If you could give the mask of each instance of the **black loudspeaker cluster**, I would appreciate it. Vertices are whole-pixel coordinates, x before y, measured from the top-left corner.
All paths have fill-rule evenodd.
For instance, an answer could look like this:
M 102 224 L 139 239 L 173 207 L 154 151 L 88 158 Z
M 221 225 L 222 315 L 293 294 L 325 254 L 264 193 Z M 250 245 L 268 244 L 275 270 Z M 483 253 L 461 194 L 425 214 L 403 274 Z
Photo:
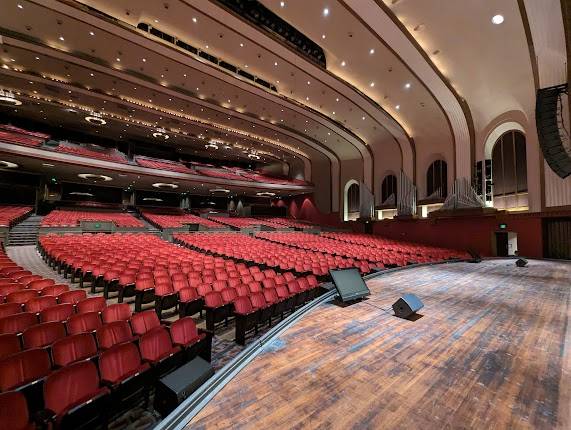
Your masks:
M 567 84 L 562 85 L 545 88 L 538 90 L 536 101 L 536 123 L 539 136 L 539 142 L 545 159 L 553 171 L 561 178 L 565 178 L 571 174 L 571 151 L 565 148 L 564 142 L 562 140 L 562 134 L 565 139 L 569 139 L 564 130 L 564 121 L 562 111 L 562 94 L 567 94 L 568 90 Z

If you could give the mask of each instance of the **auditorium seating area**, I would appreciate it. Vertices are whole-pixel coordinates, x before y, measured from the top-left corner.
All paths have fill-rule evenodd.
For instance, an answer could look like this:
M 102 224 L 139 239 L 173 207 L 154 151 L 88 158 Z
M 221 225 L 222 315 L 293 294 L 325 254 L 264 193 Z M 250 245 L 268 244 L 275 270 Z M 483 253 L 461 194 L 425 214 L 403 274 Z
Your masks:
M 273 224 L 277 224 L 288 228 L 303 229 L 317 227 L 317 226 L 309 222 L 300 222 L 289 218 L 275 217 L 259 217 L 258 219 L 263 221 L 272 223 Z
M 394 246 L 375 246 L 360 244 L 356 244 L 334 239 L 324 236 L 298 232 L 291 233 L 267 232 L 260 232 L 255 236 L 274 242 L 297 247 L 303 249 L 328 253 L 335 255 L 349 257 L 367 261 L 379 266 L 402 266 L 412 263 L 421 263 L 439 261 L 444 259 L 465 258 L 465 253 L 449 250 L 445 250 L 419 245 L 401 244 Z
M 34 209 L 30 206 L 0 206 L 0 227 L 9 227 L 18 222 L 24 217 L 30 213 Z
M 121 152 L 114 148 L 107 148 L 91 144 L 87 145 L 71 143 L 72 142 L 62 142 L 54 149 L 58 152 L 66 153 L 83 157 L 125 164 L 128 163 L 127 157 Z
M 212 216 L 207 217 L 213 221 L 238 229 L 244 229 L 251 228 L 257 226 L 265 226 L 270 227 L 274 229 L 283 228 L 284 226 L 276 223 L 272 221 L 248 217 L 230 217 Z
M 41 224 L 41 227 L 79 227 L 81 221 L 108 222 L 113 222 L 118 227 L 137 228 L 145 226 L 141 221 L 130 214 L 125 213 L 69 210 L 54 210 L 44 217 Z
M 0 141 L 21 145 L 35 147 L 42 146 L 40 145 L 50 137 L 46 134 L 28 131 L 14 126 L 5 124 L 0 124 Z
M 345 258 L 317 252 L 299 249 L 235 233 L 214 233 L 210 234 L 177 234 L 173 237 L 180 242 L 200 250 L 243 260 L 249 263 L 262 264 L 280 270 L 291 270 L 301 273 L 311 273 L 317 276 L 327 276 L 329 269 L 356 267 L 363 273 L 367 273 L 372 269 L 366 261 L 359 261 L 352 258 Z
M 247 297 L 241 301 L 253 300 L 254 312 L 248 318 L 248 325 L 236 324 L 236 338 L 239 343 L 244 343 L 247 330 L 258 330 L 258 325 L 267 321 L 271 324 L 271 318 L 283 318 L 284 312 L 291 311 L 317 295 L 318 280 L 313 276 L 297 276 L 288 272 L 281 274 L 273 270 L 265 270 L 255 265 L 248 266 L 228 258 L 216 257 L 171 244 L 152 235 L 142 234 L 114 234 L 54 235 L 50 234 L 40 237 L 41 252 L 51 266 L 74 280 L 80 278 L 80 287 L 88 287 L 92 293 L 102 291 L 106 299 L 111 297 L 112 292 L 120 304 L 128 297 L 135 297 L 135 312 L 141 312 L 145 304 L 154 303 L 155 312 L 161 317 L 165 311 L 177 310 L 180 317 L 206 312 L 206 328 L 214 332 L 216 324 L 236 317 L 234 301 L 237 297 Z
M 140 166 L 155 169 L 172 171 L 180 173 L 189 174 L 196 174 L 196 172 L 182 164 L 183 163 L 168 160 L 164 160 L 143 156 L 138 155 L 134 157 L 136 163 Z
M 215 229 L 223 227 L 221 224 L 205 218 L 192 214 L 183 213 L 177 214 L 166 214 L 156 213 L 146 210 L 141 211 L 142 216 L 152 224 L 162 229 L 167 228 L 180 228 L 188 224 L 197 224 L 209 229 Z
M 196 169 L 200 174 L 205 176 L 223 179 L 232 180 L 249 181 L 253 181 L 246 176 L 237 174 L 227 170 L 201 167 Z

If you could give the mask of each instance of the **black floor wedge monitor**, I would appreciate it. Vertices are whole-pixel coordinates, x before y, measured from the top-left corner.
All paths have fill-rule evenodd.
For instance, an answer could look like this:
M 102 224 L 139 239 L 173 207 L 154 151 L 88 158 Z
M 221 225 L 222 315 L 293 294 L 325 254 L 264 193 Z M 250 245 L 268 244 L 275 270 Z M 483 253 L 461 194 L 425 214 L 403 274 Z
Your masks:
M 350 302 L 364 297 L 369 295 L 370 291 L 362 278 L 358 269 L 355 268 L 336 270 L 329 270 L 335 286 L 341 298 L 342 302 Z

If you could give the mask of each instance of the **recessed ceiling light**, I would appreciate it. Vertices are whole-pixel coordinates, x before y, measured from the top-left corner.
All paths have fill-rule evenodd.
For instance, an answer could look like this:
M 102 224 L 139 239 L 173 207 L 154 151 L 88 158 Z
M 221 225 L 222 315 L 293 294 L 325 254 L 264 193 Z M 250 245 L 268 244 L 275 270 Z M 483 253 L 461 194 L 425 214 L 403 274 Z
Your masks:
M 88 33 L 92 36 L 93 36 L 96 34 L 92 31 L 91 31 Z
M 364 117 L 363 115 L 362 120 L 365 120 L 365 116 Z
M 155 183 L 151 185 L 156 188 L 169 188 L 174 189 L 178 188 L 178 185 L 171 183 Z
M 404 87 L 406 88 L 404 89 L 410 89 L 411 88 L 411 84 L 410 83 L 406 83 Z
M 400 110 L 400 105 L 396 105 L 395 108 L 398 110 Z
M 143 58 L 142 61 L 145 62 L 147 61 L 146 58 Z
M 504 22 L 504 18 L 502 15 L 498 14 L 498 15 L 493 16 L 491 20 L 493 24 L 494 24 L 498 25 L 503 23 Z
M 119 62 L 122 60 L 120 58 L 116 58 L 116 61 Z
M 159 138 L 165 140 L 169 140 L 169 136 L 164 128 L 158 128 L 152 135 L 154 136 L 152 137 Z
M 346 66 L 346 62 L 344 61 L 342 61 L 341 64 L 342 67 L 345 67 Z
M 370 87 L 374 87 L 375 85 L 374 81 L 373 83 L 372 81 L 370 84 Z
M 19 167 L 18 164 L 15 163 L 2 160 L 0 160 L 0 168 L 15 168 Z
M 311 82 L 309 81 L 307 81 L 307 85 L 310 85 Z
M 7 90 L 0 89 L 0 105 L 14 106 L 18 106 L 23 104 L 20 100 L 16 99 L 14 95 L 11 91 Z
M 324 35 L 323 33 L 321 37 L 323 38 L 321 39 L 323 39 L 327 38 L 326 37 L 325 33 Z
M 42 166 L 50 168 L 55 167 L 55 165 L 50 163 L 42 163 Z
M 192 18 L 193 23 L 197 23 L 197 18 L 195 17 Z
M 285 7 L 285 2 L 284 1 L 280 1 L 280 7 L 283 7 L 281 8 Z
M 20 4 L 19 4 L 16 6 L 20 9 L 23 9 L 23 6 Z
M 95 75 L 92 73 L 90 73 L 90 76 L 93 77 Z
M 59 40 L 62 41 L 64 41 L 65 40 L 63 36 L 59 36 Z
M 243 66 L 246 68 L 248 68 L 248 65 L 246 64 Z
M 40 60 L 40 58 L 36 56 L 35 58 L 36 60 Z
M 328 8 L 324 8 L 323 11 L 323 16 L 328 16 L 329 14 L 329 10 Z
M 336 102 L 339 102 L 339 98 L 336 98 Z
M 83 179 L 96 181 L 101 180 L 105 182 L 112 181 L 112 178 L 108 176 L 104 175 L 86 173 L 82 173 L 77 176 Z
M 369 52 L 370 56 L 371 55 L 375 53 L 375 51 L 372 47 Z
M 85 117 L 85 120 L 90 123 L 96 125 L 105 125 L 106 121 L 103 119 L 101 114 L 96 112 L 91 112 L 90 114 Z
M 334 116 L 336 114 L 334 110 L 332 113 Z
M 158 19 L 154 19 L 154 22 L 157 23 L 160 21 Z

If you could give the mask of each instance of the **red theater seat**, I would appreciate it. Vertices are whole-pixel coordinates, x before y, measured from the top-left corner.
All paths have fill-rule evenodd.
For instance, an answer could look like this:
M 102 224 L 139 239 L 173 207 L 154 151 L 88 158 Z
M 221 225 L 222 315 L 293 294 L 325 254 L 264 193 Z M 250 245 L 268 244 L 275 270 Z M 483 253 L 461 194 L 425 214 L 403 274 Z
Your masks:
M 106 301 L 104 297 L 90 297 L 85 299 L 78 302 L 76 306 L 78 315 L 79 314 L 90 312 L 101 312 L 106 306 Z
M 64 303 L 44 309 L 40 313 L 40 321 L 43 322 L 57 321 L 62 322 L 66 321 L 73 313 L 73 305 L 68 303 Z
M 53 306 L 57 305 L 57 300 L 55 296 L 41 296 L 39 297 L 35 297 L 27 301 L 24 306 L 25 312 L 39 313 L 44 309 Z
M 110 391 L 106 388 L 101 388 L 96 366 L 89 360 L 72 364 L 54 372 L 46 378 L 44 389 L 45 408 L 53 413 L 53 420 L 57 428 L 66 429 L 90 429 L 102 424 L 106 421 L 106 402 Z
M 152 365 L 156 372 L 156 376 L 162 376 L 182 364 L 181 348 L 173 345 L 170 335 L 166 328 L 162 327 L 150 331 L 143 335 L 139 340 L 139 349 L 141 353 L 141 357 Z
M 104 324 L 96 331 L 97 341 L 100 349 L 108 349 L 118 344 L 126 342 L 131 342 L 137 339 L 133 334 L 130 325 L 125 321 L 115 321 L 113 322 Z
M 20 340 L 17 334 L 0 334 L 0 360 L 10 355 L 21 351 L 21 345 Z
M 89 359 L 97 356 L 97 345 L 92 334 L 88 333 L 82 333 L 68 336 L 54 342 L 52 346 L 53 365 L 61 367 L 66 366 L 74 362 Z
M 55 284 L 57 285 L 53 285 L 47 286 L 45 287 L 40 290 L 40 295 L 43 296 L 58 296 L 65 292 L 69 291 L 69 286 L 68 286 L 64 284 Z
M 2 318 L 22 312 L 22 307 L 20 304 L 16 303 L 3 303 L 5 304 L 0 304 L 0 319 Z
M 259 311 L 254 308 L 249 297 L 245 296 L 240 296 L 234 302 L 234 311 L 236 324 L 235 329 L 235 339 L 238 344 L 244 345 L 247 331 L 253 329 L 257 332 L 257 325 L 259 321 Z
M 37 428 L 30 420 L 27 402 L 25 396 L 19 392 L 8 392 L 0 394 L 0 430 L 32 430 Z
M 194 315 L 195 313 L 200 312 L 201 316 L 204 302 L 202 297 L 198 293 L 196 289 L 191 287 L 187 287 L 189 288 L 184 288 L 179 291 L 179 316 L 181 317 Z
M 6 303 L 14 303 L 25 304 L 29 300 L 38 296 L 39 292 L 35 290 L 29 290 L 24 290 L 16 291 L 11 293 L 6 296 Z
M 26 385 L 35 384 L 50 373 L 51 365 L 48 352 L 44 349 L 29 349 L 11 355 L 1 360 L 0 361 L 0 391 L 6 391 L 20 388 Z
M 65 328 L 62 322 L 47 322 L 45 323 L 37 324 L 26 329 L 23 333 L 23 344 L 25 349 L 34 348 L 40 348 L 49 346 L 54 342 L 66 336 Z
M 132 312 L 129 304 L 123 303 L 119 303 L 110 305 L 103 309 L 102 314 L 102 319 L 104 323 L 109 323 L 115 321 L 128 321 L 132 315 Z
M 39 291 L 46 287 L 51 286 L 55 284 L 55 281 L 50 279 L 42 279 L 40 280 L 36 280 L 29 283 L 28 282 L 27 288 L 30 289 L 37 290 Z
M 71 335 L 83 333 L 91 333 L 97 330 L 102 324 L 100 316 L 98 312 L 85 312 L 87 313 L 71 315 L 67 320 L 66 324 L 68 333 Z M 68 304 L 64 306 L 72 306 Z
M 130 322 L 133 332 L 136 336 L 140 336 L 156 328 L 161 326 L 160 321 L 156 313 L 152 310 L 148 310 L 143 312 L 137 313 L 132 316 Z
M 21 333 L 28 328 L 38 323 L 38 319 L 34 313 L 21 312 L 23 313 L 20 313 L 5 317 L 0 319 L 0 334 L 5 334 L 10 333 L 17 334 Z
M 86 299 L 87 298 L 87 294 L 85 291 L 81 290 L 72 290 L 63 293 L 58 296 L 58 302 L 61 303 L 67 303 L 75 305 L 76 304 L 81 301 Z
M 204 330 L 198 329 L 194 320 L 190 317 L 184 317 L 173 322 L 170 327 L 170 333 L 173 344 L 182 348 L 185 352 L 186 361 L 190 360 L 198 355 L 209 362 L 211 361 L 211 353 L 212 333 Z

